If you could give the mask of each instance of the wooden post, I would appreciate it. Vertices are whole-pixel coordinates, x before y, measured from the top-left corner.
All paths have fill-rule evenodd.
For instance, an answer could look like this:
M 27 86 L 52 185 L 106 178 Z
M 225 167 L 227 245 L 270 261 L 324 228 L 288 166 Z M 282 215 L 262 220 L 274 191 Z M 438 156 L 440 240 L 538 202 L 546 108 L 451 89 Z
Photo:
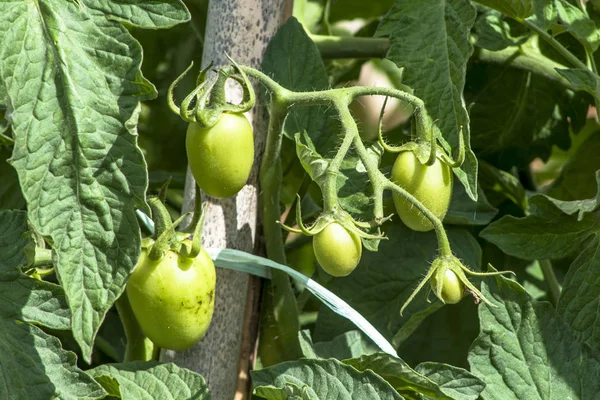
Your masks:
M 248 378 L 249 359 L 253 352 L 257 329 L 257 314 L 260 285 L 256 278 L 250 278 L 247 274 L 217 268 L 217 284 L 214 315 L 209 331 L 199 344 L 185 352 L 163 351 L 161 361 L 170 361 L 200 373 L 205 377 L 212 392 L 212 398 L 222 400 L 246 398 L 249 385 Z M 203 69 L 213 60 L 215 68 L 228 64 L 226 53 L 240 64 L 259 68 L 268 42 L 291 13 L 291 0 L 211 0 L 209 5 L 202 62 Z M 258 199 L 258 172 L 267 132 L 267 113 L 259 102 L 247 115 L 254 127 L 255 141 L 255 161 L 248 183 L 235 198 L 218 200 L 210 198 L 202 236 L 204 246 L 214 248 L 232 248 L 252 252 L 262 252 L 257 221 Z M 195 181 L 188 169 L 185 192 L 184 211 L 193 210 Z M 228 99 L 233 102 L 241 101 L 241 90 L 236 84 L 228 87 Z M 257 97 L 259 88 L 255 85 Z

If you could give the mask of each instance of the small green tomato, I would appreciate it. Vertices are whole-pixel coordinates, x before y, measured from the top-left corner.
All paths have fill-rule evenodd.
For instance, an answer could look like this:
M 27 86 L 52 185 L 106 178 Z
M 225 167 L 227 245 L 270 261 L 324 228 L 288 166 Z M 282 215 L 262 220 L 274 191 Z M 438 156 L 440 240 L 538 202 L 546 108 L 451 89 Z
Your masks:
M 360 261 L 362 253 L 362 246 L 360 238 L 357 234 L 349 231 L 337 222 L 332 222 L 321 231 L 314 236 L 313 241 L 314 254 L 318 262 L 325 271 L 329 274 L 336 277 L 341 277 L 346 276 L 354 270 Z
M 436 159 L 433 165 L 429 166 L 421 163 L 412 151 L 405 151 L 399 154 L 393 166 L 391 177 L 393 181 L 411 194 L 442 221 L 450 205 L 453 184 L 452 171 L 448 165 Z M 398 194 L 393 193 L 393 198 L 397 213 L 404 224 L 415 231 L 428 231 L 433 229 L 432 223 L 411 203 Z
M 181 351 L 191 347 L 201 339 L 207 331 L 213 315 L 216 278 L 215 267 L 207 252 L 203 248 L 196 258 L 190 258 L 171 250 L 167 251 L 162 259 L 155 261 L 148 259 L 148 249 L 143 249 L 138 262 L 126 286 L 127 295 L 137 320 L 145 335 L 159 347 Z
M 464 285 L 453 270 L 445 268 L 441 268 L 439 272 L 434 274 L 430 280 L 430 284 L 433 291 L 438 295 L 437 288 L 441 283 L 441 291 L 439 296 L 440 300 L 446 304 L 455 304 L 461 301 L 464 295 L 465 289 Z

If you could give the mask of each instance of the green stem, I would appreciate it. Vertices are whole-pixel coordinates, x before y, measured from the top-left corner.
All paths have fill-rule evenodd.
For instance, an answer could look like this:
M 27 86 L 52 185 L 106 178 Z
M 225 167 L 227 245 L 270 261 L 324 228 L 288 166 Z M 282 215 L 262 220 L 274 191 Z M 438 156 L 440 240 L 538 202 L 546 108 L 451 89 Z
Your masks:
M 558 52 L 574 66 L 581 69 L 588 70 L 588 67 L 574 55 L 570 51 L 557 41 L 549 34 L 544 30 L 533 23 L 527 20 L 522 20 L 521 23 L 527 27 L 535 32 L 544 40 Z
M 124 361 L 126 362 L 135 360 L 148 361 L 155 358 L 158 350 L 150 340 L 143 333 L 137 321 L 126 294 L 123 294 L 116 302 L 116 306 L 125 331 L 127 342 Z
M 560 285 L 553 270 L 553 266 L 549 260 L 539 260 L 540 266 L 546 282 L 549 286 L 550 298 L 555 307 L 558 303 L 560 295 L 561 290 Z
M 338 36 L 312 35 L 310 37 L 317 46 L 321 55 L 325 59 L 365 58 L 381 58 L 385 57 L 390 47 L 390 41 L 386 38 L 378 38 L 360 37 L 346 36 L 342 37 Z
M 35 254 L 34 261 L 32 267 L 36 268 L 40 267 L 53 266 L 52 256 L 52 252 L 50 249 L 40 248 L 35 248 Z
M 281 227 L 277 223 L 280 218 L 280 207 L 279 194 L 282 177 L 281 156 L 282 128 L 288 109 L 276 92 L 273 96 L 270 111 L 270 118 L 266 145 L 262 160 L 260 171 L 261 199 L 263 210 L 263 224 L 267 255 L 271 260 L 286 265 L 286 259 Z M 272 270 L 272 278 L 264 290 L 265 296 L 272 297 L 264 304 L 270 304 L 272 308 L 266 312 L 272 314 L 278 333 L 273 339 L 275 348 L 281 349 L 282 353 L 277 355 L 278 361 L 296 359 L 301 355 L 298 340 L 298 333 L 300 329 L 297 304 L 288 275 L 282 271 Z M 260 329 L 269 329 L 269 326 L 264 326 Z M 263 325 L 271 324 L 268 322 Z

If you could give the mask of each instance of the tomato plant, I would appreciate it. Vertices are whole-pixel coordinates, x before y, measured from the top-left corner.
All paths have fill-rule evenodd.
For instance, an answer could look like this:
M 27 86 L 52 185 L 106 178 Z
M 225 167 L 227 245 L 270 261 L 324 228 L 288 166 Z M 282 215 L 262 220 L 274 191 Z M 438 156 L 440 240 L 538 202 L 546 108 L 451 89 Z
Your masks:
M 192 346 L 202 338 L 208 329 L 213 314 L 216 278 L 214 263 L 204 249 L 194 259 L 171 250 L 166 253 L 162 259 L 154 261 L 148 258 L 148 251 L 144 249 L 127 285 L 126 292 L 136 317 L 145 335 L 159 347 L 182 351 Z
M 332 222 L 326 226 L 323 230 L 314 236 L 313 241 L 314 254 L 319 264 L 328 274 L 337 277 L 345 276 L 351 273 L 355 269 L 359 262 L 362 254 L 362 245 L 359 237 L 354 233 L 349 231 L 337 222 Z
M 252 127 L 247 119 L 243 114 L 233 113 L 223 113 L 214 126 L 203 128 L 197 123 L 191 123 L 188 128 L 186 138 L 186 149 L 191 171 L 200 188 L 210 196 L 219 198 L 230 197 L 239 192 L 246 183 L 254 160 L 254 144 Z
M 413 151 L 405 151 L 400 153 L 394 163 L 391 175 L 393 181 L 408 191 L 437 217 L 442 221 L 448 210 L 452 194 L 453 180 L 451 168 L 437 158 L 431 166 L 426 165 L 421 163 Z M 404 224 L 415 231 L 428 231 L 433 229 L 432 223 L 410 202 L 394 192 L 393 198 L 397 213 Z

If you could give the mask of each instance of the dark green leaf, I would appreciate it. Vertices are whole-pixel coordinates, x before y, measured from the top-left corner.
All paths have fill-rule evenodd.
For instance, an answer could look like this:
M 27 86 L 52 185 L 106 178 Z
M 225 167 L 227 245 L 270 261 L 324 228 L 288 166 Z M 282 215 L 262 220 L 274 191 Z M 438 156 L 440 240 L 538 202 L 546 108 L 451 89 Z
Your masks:
M 463 186 L 455 182 L 452 195 L 451 203 L 447 213 L 444 219 L 444 223 L 460 225 L 486 225 L 494 218 L 498 210 L 489 204 L 483 191 L 480 187 L 477 202 L 471 199 L 466 192 Z
M 489 290 L 485 283 L 482 288 L 483 294 L 494 302 L 494 308 L 482 303 L 479 308 L 481 334 L 474 343 L 469 355 L 469 362 L 473 373 L 487 384 L 482 394 L 483 399 L 507 400 L 512 399 L 594 399 L 600 391 L 600 382 L 597 378 L 600 373 L 600 358 L 592 352 L 590 348 L 578 341 L 576 335 L 560 317 L 548 302 L 533 302 L 522 287 L 515 282 L 499 277 Z
M 597 310 L 600 306 L 600 237 L 597 233 L 570 266 L 569 271 L 564 280 L 563 287 L 557 308 L 558 312 L 571 327 L 578 340 L 587 344 L 600 355 L 600 321 Z
M 483 389 L 483 385 L 481 381 L 464 370 L 446 365 L 431 363 L 423 366 L 424 374 L 414 370 L 402 360 L 383 353 L 377 353 L 353 359 L 345 360 L 344 363 L 353 367 L 360 371 L 371 370 L 380 376 L 393 386 L 400 394 L 408 398 L 415 398 L 420 393 L 430 398 L 442 400 L 453 400 L 459 398 L 449 395 L 462 391 L 472 394 L 461 398 L 475 400 Z M 430 374 L 448 384 L 448 376 L 458 378 L 450 384 L 455 386 L 447 392 L 426 375 Z
M 533 14 L 535 6 L 534 7 L 535 1 L 533 0 L 476 0 L 478 3 L 483 4 L 517 20 L 523 20 Z
M 582 69 L 573 68 L 571 69 L 555 69 L 562 75 L 578 90 L 584 91 L 588 93 L 597 98 L 600 98 L 600 78 L 591 71 Z
M 125 400 L 184 400 L 210 400 L 210 391 L 203 377 L 196 373 L 171 363 L 164 364 L 153 361 L 143 362 L 138 361 L 126 363 L 102 365 L 88 371 L 108 392 L 112 396 Z
M 521 218 L 506 216 L 488 226 L 481 232 L 480 236 L 496 245 L 506 253 L 527 260 L 562 258 L 578 250 L 584 241 L 598 230 L 598 221 L 600 216 L 597 212 L 591 213 L 583 213 L 592 209 L 588 201 L 561 202 L 542 195 L 536 195 L 530 199 L 531 215 Z M 592 203 L 597 204 L 595 198 Z
M 570 146 L 569 129 L 569 121 L 575 131 L 580 128 L 587 117 L 589 102 L 586 97 L 573 93 L 538 75 L 508 67 L 479 63 L 470 66 L 465 91 L 465 100 L 473 105 L 470 112 L 472 137 L 472 145 L 478 155 L 501 169 L 508 170 L 513 166 L 522 167 L 528 165 L 536 156 L 546 161 L 551 153 L 553 144 L 564 150 Z
M 494 12 L 489 12 L 479 17 L 475 25 L 475 27 L 477 34 L 477 46 L 493 51 L 498 51 L 510 46 L 518 46 L 524 43 L 527 39 L 527 35 L 514 36 L 511 26 L 508 21 L 503 18 L 501 14 Z
M 83 398 L 90 399 L 103 398 L 105 394 L 101 387 L 76 366 L 75 354 L 63 350 L 58 339 L 47 334 L 37 327 L 27 323 L 34 323 L 57 329 L 70 329 L 70 313 L 62 290 L 59 286 L 30 278 L 21 273 L 19 267 L 30 264 L 33 245 L 28 229 L 26 213 L 21 211 L 0 211 L 0 292 L 0 352 L 1 356 L 0 373 L 3 382 L 0 386 L 0 399 L 45 399 L 56 398 L 74 400 Z
M 445 364 L 429 362 L 418 364 L 414 371 L 424 375 L 432 381 L 439 385 L 441 391 L 448 396 L 456 400 L 474 400 L 478 399 L 485 386 L 483 382 L 472 374 L 464 369 Z
M 154 29 L 161 28 L 169 28 L 173 26 L 189 20 L 190 16 L 189 12 L 181 0 L 164 0 L 151 2 L 138 0 L 119 1 L 111 0 L 80 0 L 90 12 L 106 18 L 137 27 Z
M 254 393 L 268 400 L 276 400 L 290 398 L 285 394 L 300 389 L 306 393 L 306 399 L 325 400 L 398 400 L 403 399 L 386 381 L 372 371 L 361 372 L 334 359 L 326 360 L 302 359 L 297 361 L 282 363 L 269 368 L 251 372 L 252 380 L 255 388 Z
M 377 30 L 376 36 L 390 36 L 390 49 L 386 57 L 405 69 L 403 77 L 405 83 L 414 89 L 414 94 L 422 99 L 431 117 L 436 120 L 445 141 L 446 150 L 457 147 L 461 126 L 465 133 L 466 159 L 462 167 L 454 170 L 471 198 L 477 199 L 477 159 L 470 149 L 469 128 L 469 118 L 462 96 L 465 80 L 467 62 L 473 50 L 468 38 L 476 16 L 475 8 L 466 0 L 398 0 L 388 14 L 385 15 Z

